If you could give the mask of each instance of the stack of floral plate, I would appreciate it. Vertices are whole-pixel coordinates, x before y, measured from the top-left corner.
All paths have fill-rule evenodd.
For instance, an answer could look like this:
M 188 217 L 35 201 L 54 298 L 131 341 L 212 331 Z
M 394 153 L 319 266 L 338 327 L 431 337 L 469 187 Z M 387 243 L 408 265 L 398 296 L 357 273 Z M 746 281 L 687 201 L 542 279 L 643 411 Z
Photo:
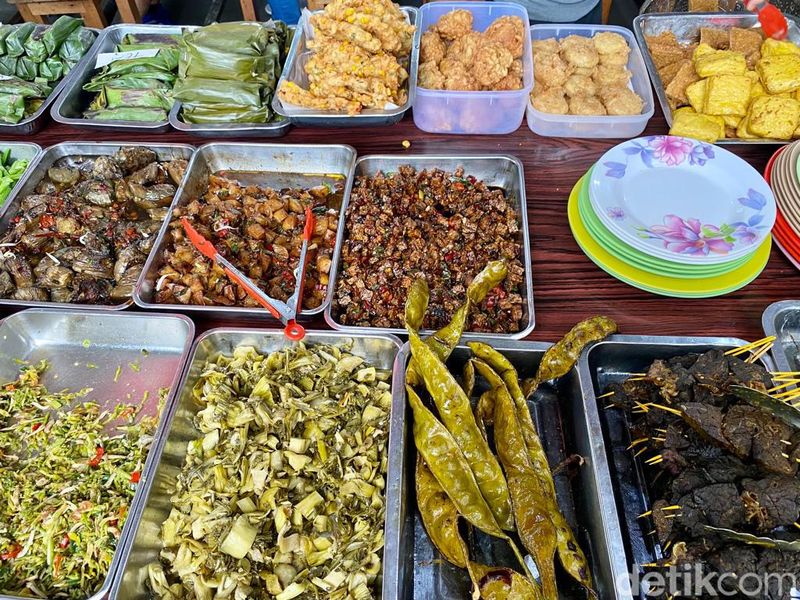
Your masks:
M 651 136 L 628 141 L 609 150 L 576 185 L 571 194 L 568 209 L 569 221 L 575 239 L 590 259 L 611 275 L 635 287 L 666 296 L 694 298 L 722 295 L 743 287 L 760 274 L 768 260 L 771 244 L 770 231 L 776 219 L 776 202 L 770 187 L 758 172 L 731 152 L 699 141 L 671 136 Z
M 773 237 L 779 248 L 796 267 L 800 270 L 800 142 L 796 142 L 788 146 L 781 147 L 772 157 L 767 165 L 764 177 L 771 186 L 777 202 L 777 216 L 773 231 Z

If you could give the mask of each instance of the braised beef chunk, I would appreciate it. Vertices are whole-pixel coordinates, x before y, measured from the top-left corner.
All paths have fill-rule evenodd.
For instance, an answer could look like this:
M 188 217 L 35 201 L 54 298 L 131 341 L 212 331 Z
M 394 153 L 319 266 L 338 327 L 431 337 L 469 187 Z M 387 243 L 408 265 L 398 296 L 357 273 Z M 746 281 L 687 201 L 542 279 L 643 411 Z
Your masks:
M 757 549 L 741 545 L 730 544 L 712 552 L 706 557 L 707 563 L 705 571 L 709 573 L 715 573 L 720 576 L 728 574 L 735 574 L 756 573 L 759 557 Z M 719 581 L 720 585 L 720 591 L 730 595 L 739 594 L 748 597 L 758 597 L 756 596 L 748 595 L 743 587 L 746 587 L 746 580 L 744 586 L 740 585 L 737 577 L 721 577 Z
M 744 480 L 741 485 L 743 489 L 742 496 L 745 501 L 748 522 L 755 526 L 760 532 L 768 532 L 783 524 L 796 522 L 800 516 L 800 481 L 795 477 L 783 477 L 772 476 L 759 480 Z
M 744 478 L 756 475 L 756 468 L 747 465 L 737 458 L 730 455 L 725 455 L 703 463 L 694 463 L 687 469 L 681 472 L 671 483 L 671 499 L 676 501 L 682 496 L 698 488 L 717 483 L 734 483 Z
M 695 431 L 699 433 L 702 438 L 726 448 L 730 447 L 730 443 L 726 439 L 722 431 L 724 415 L 721 408 L 711 405 L 699 403 L 687 403 L 680 406 L 684 414 L 684 418 Z
M 744 386 L 765 391 L 773 386 L 772 379 L 765 369 L 759 365 L 746 362 L 731 356 L 728 360 L 731 372 L 734 378 Z
M 691 537 L 701 538 L 707 535 L 706 525 L 721 528 L 735 529 L 745 521 L 744 507 L 737 486 L 732 483 L 721 483 L 696 489 L 679 499 L 677 504 L 681 506 L 681 516 L 675 518 L 676 524 L 686 531 Z
M 792 436 L 793 430 L 789 425 L 759 409 L 746 405 L 735 405 L 726 413 L 722 428 L 723 434 L 730 444 L 733 452 L 741 458 L 746 459 L 751 457 L 759 466 L 770 472 L 791 476 L 797 472 L 797 463 L 784 456 L 786 447 L 782 440 L 788 440 Z
M 724 389 L 728 382 L 729 366 L 728 361 L 724 354 L 721 350 L 712 350 L 700 356 L 691 368 L 690 371 L 697 383 L 701 384 L 711 389 L 715 394 L 719 394 Z

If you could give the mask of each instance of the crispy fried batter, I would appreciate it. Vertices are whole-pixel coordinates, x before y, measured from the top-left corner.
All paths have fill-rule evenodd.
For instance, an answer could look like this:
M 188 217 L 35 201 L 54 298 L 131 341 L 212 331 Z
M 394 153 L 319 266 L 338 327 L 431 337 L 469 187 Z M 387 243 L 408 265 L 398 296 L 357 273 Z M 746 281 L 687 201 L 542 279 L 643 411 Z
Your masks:
M 432 62 L 438 64 L 446 54 L 447 48 L 445 44 L 440 37 L 435 31 L 429 30 L 422 34 L 421 38 L 419 56 L 420 63 L 425 63 Z
M 644 104 L 640 96 L 627 87 L 615 88 L 614 93 L 610 93 L 605 96 L 604 103 L 606 110 L 609 115 L 640 115 Z
M 523 53 L 524 36 L 526 35 L 525 26 L 520 18 L 515 16 L 503 16 L 494 21 L 483 33 L 483 37 L 486 41 L 499 43 L 509 50 L 514 58 L 520 58 Z
M 307 90 L 303 89 L 293 82 L 284 81 L 277 93 L 283 102 L 300 106 L 322 110 L 329 110 L 351 114 L 358 114 L 361 110 L 361 105 L 357 102 L 348 99 L 333 96 L 329 97 L 318 97 Z
M 418 85 L 423 88 L 432 89 L 444 89 L 445 83 L 445 78 L 439 69 L 437 63 L 433 61 L 429 61 L 421 64 L 418 71 Z
M 623 67 L 617 66 L 598 65 L 593 77 L 596 84 L 601 87 L 610 86 L 627 86 L 631 78 L 631 72 L 627 69 Z
M 592 39 L 596 49 L 601 55 L 626 54 L 630 51 L 628 44 L 624 37 L 618 33 L 607 31 L 603 31 L 595 34 Z
M 535 109 L 545 113 L 565 115 L 569 113 L 569 106 L 563 92 L 557 88 L 553 88 L 547 89 L 540 85 L 536 85 L 531 96 L 531 100 L 532 104 Z
M 474 64 L 478 50 L 482 42 L 481 34 L 475 31 L 471 31 L 465 35 L 453 41 L 449 46 L 446 53 L 447 58 L 458 61 L 469 67 Z
M 514 59 L 506 76 L 493 85 L 494 90 L 505 91 L 518 90 L 523 87 L 523 67 L 521 59 Z
M 506 77 L 514 59 L 511 52 L 507 48 L 500 44 L 495 42 L 486 42 L 481 45 L 476 54 L 474 64 L 474 77 L 480 85 L 487 87 L 491 86 Z
M 534 66 L 534 76 L 536 81 L 540 82 L 547 87 L 556 87 L 563 86 L 566 81 L 573 71 L 572 67 L 565 62 L 558 54 L 537 54 L 533 56 Z
M 470 11 L 462 9 L 457 9 L 444 14 L 437 22 L 434 26 L 435 29 L 443 39 L 450 41 L 454 40 L 472 31 L 473 25 L 473 16 Z
M 596 116 L 606 115 L 606 109 L 596 96 L 577 95 L 569 99 L 569 114 L 575 115 Z
M 549 38 L 541 40 L 532 40 L 532 50 L 533 54 L 558 54 L 560 51 L 559 41 L 554 38 Z
M 594 68 L 599 62 L 599 55 L 591 39 L 577 35 L 570 35 L 560 41 L 562 57 L 569 63 L 576 67 L 583 68 Z
M 571 97 L 579 95 L 584 95 L 593 96 L 597 95 L 597 87 L 595 83 L 591 78 L 584 75 L 578 75 L 574 74 L 569 77 L 564 85 L 564 91 L 567 96 Z

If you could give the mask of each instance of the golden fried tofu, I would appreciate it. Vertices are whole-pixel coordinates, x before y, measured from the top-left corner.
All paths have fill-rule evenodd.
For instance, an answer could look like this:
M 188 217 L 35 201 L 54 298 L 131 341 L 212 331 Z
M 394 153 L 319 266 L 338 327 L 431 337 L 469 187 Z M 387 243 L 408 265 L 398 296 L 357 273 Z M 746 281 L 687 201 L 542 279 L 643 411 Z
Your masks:
M 573 71 L 573 68 L 569 65 L 557 54 L 535 54 L 533 58 L 534 74 L 535 80 L 547 87 L 562 87 Z
M 743 139 L 758 139 L 759 136 L 752 133 L 749 129 L 749 115 L 742 118 L 736 130 L 736 138 Z
M 489 87 L 506 77 L 514 60 L 512 53 L 506 47 L 499 43 L 495 42 L 483 42 L 477 50 L 472 68 L 472 75 L 481 86 L 485 87 Z
M 719 0 L 688 0 L 688 12 L 719 12 Z
M 729 32 L 725 29 L 701 27 L 700 30 L 700 44 L 706 44 L 714 49 L 721 50 L 728 49 L 730 41 L 729 40 Z
M 790 54 L 800 54 L 800 47 L 789 41 L 782 41 L 768 38 L 763 41 L 760 48 L 761 56 L 765 57 Z
M 572 74 L 567 80 L 563 87 L 564 91 L 568 97 L 571 97 L 579 95 L 585 95 L 592 96 L 597 95 L 598 88 L 594 81 L 591 78 L 584 75 Z
M 733 115 L 742 116 L 747 113 L 750 97 L 751 79 L 744 75 L 721 75 L 708 78 L 704 108 L 703 113 L 717 115 Z
M 722 117 L 726 127 L 735 130 L 738 126 L 744 117 L 742 116 L 727 115 L 723 115 Z
M 754 68 L 761 56 L 760 50 L 763 38 L 759 30 L 736 28 L 729 29 L 729 39 L 730 41 L 729 48 L 734 51 L 742 52 L 745 56 L 749 68 Z
M 420 44 L 419 59 L 420 63 L 424 63 L 433 62 L 438 64 L 446 54 L 447 49 L 444 42 L 436 32 L 432 30 L 428 30 L 422 34 Z
M 568 99 L 569 109 L 569 114 L 575 115 L 592 116 L 601 116 L 607 114 L 604 106 L 596 96 L 578 95 Z
M 657 69 L 660 69 L 674 63 L 684 59 L 684 49 L 678 45 L 670 45 L 653 43 L 648 45 L 648 51 L 650 52 L 651 58 Z
M 792 136 L 793 140 L 794 139 L 800 138 L 800 125 L 795 131 Z
M 499 43 L 511 52 L 513 58 L 518 58 L 522 56 L 523 52 L 524 37 L 527 32 L 527 28 L 520 18 L 515 16 L 502 16 L 494 21 L 482 34 L 484 40 L 486 41 Z
M 473 27 L 473 16 L 470 10 L 456 9 L 441 16 L 437 22 L 433 27 L 444 40 L 452 41 L 472 31 Z
M 675 100 L 679 106 L 690 102 L 686 94 L 686 88 L 691 84 L 701 79 L 696 72 L 694 67 L 690 62 L 686 62 L 681 68 L 671 82 L 665 87 L 665 92 L 668 97 Z
M 763 56 L 757 66 L 757 70 L 766 90 L 771 94 L 778 94 L 786 92 L 792 92 L 800 88 L 800 54 L 774 54 L 767 56 Z
M 641 97 L 629 88 L 617 88 L 613 94 L 607 94 L 603 100 L 604 105 L 608 115 L 616 115 L 620 116 L 627 115 L 636 115 L 641 114 L 644 103 Z
M 748 114 L 748 130 L 753 134 L 765 138 L 786 140 L 790 139 L 793 133 L 800 123 L 800 102 L 791 98 L 782 98 L 771 96 L 761 96 L 752 101 Z
M 691 65 L 691 61 L 688 59 L 682 59 L 682 60 L 671 64 L 661 68 L 658 71 L 663 87 L 665 87 L 675 78 L 677 74 L 684 65 L 687 64 Z
M 583 36 L 575 35 L 569 35 L 560 41 L 562 57 L 569 63 L 578 68 L 594 68 L 599 62 L 599 54 L 594 44 L 591 39 Z
M 567 115 L 569 111 L 569 106 L 563 92 L 557 88 L 552 88 L 548 89 L 538 84 L 534 86 L 531 97 L 532 107 L 544 113 Z
M 538 53 L 543 54 L 558 54 L 560 51 L 560 46 L 557 39 L 553 38 L 549 38 L 541 40 L 532 40 L 532 51 L 534 55 Z
M 670 135 L 687 137 L 713 143 L 725 136 L 725 127 L 724 122 L 721 117 L 711 116 L 698 113 L 687 107 L 673 112 L 673 124 L 669 132 Z
M 709 45 L 704 43 L 699 43 L 694 49 L 692 53 L 691 57 L 693 61 L 697 60 L 700 57 L 709 54 L 713 54 L 715 51 L 715 49 Z
M 701 79 L 687 86 L 685 92 L 691 107 L 697 112 L 703 112 L 705 107 L 708 79 Z
M 675 33 L 669 30 L 667 30 L 655 35 L 645 35 L 645 40 L 648 46 L 660 44 L 670 46 L 678 46 L 679 44 Z
M 695 69 L 700 77 L 707 77 L 719 75 L 743 75 L 747 69 L 746 60 L 743 53 L 727 50 L 713 50 L 715 51 L 703 53 L 698 56 L 696 50 L 694 63 Z

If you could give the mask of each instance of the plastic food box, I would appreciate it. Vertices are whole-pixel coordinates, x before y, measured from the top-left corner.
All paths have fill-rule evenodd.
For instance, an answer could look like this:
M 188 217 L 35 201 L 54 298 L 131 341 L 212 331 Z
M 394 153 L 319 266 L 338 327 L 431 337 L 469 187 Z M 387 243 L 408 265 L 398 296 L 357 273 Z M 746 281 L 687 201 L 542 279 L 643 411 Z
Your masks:
M 416 97 L 413 107 L 413 116 L 416 127 L 424 131 L 434 133 L 465 134 L 504 134 L 512 132 L 520 127 L 533 83 L 533 67 L 530 40 L 526 38 L 523 53 L 523 89 L 512 91 L 458 91 L 432 90 L 416 86 Z M 517 16 L 527 24 L 529 19 L 526 9 L 520 5 L 507 2 L 458 2 L 438 1 L 425 4 L 421 7 L 419 15 L 419 26 L 422 34 L 438 21 L 441 16 L 453 10 L 462 9 L 471 11 L 474 18 L 473 29 L 483 31 L 501 16 Z
M 530 36 L 533 41 L 551 38 L 561 39 L 573 34 L 591 38 L 597 32 L 606 31 L 618 33 L 624 37 L 631 49 L 627 68 L 632 72 L 631 87 L 644 101 L 643 111 L 641 115 L 621 116 L 591 116 L 550 114 L 534 109 L 528 98 L 527 105 L 527 120 L 529 128 L 538 135 L 554 137 L 589 138 L 633 138 L 641 134 L 654 112 L 654 100 L 644 60 L 638 45 L 632 33 L 627 29 L 616 26 L 586 25 L 535 25 L 530 28 Z

